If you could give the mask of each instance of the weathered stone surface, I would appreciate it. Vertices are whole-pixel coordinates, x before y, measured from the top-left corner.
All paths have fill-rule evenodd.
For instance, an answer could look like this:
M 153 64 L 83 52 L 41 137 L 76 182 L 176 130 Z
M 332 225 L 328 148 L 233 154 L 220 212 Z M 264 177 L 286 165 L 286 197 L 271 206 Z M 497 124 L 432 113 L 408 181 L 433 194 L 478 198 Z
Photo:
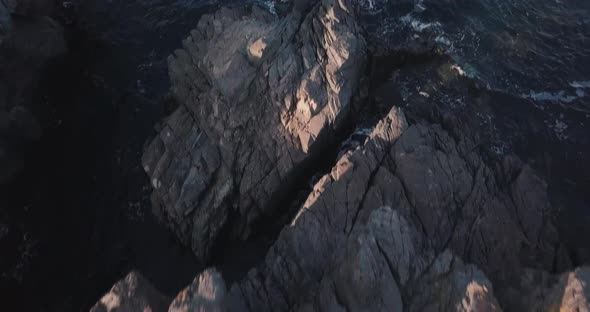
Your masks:
M 302 1 L 286 17 L 279 19 L 256 7 L 249 9 L 222 9 L 215 14 L 204 16 L 183 45 L 169 60 L 169 69 L 173 92 L 181 107 L 167 119 L 163 129 L 144 154 L 143 164 L 154 186 L 153 198 L 161 215 L 201 260 L 207 259 L 213 243 L 231 218 L 232 229 L 228 229 L 233 237 L 248 237 L 251 223 L 261 215 L 281 208 L 280 201 L 314 158 L 321 157 L 322 142 L 331 138 L 343 125 L 350 114 L 353 96 L 357 89 L 365 62 L 365 43 L 349 7 L 349 1 Z
M 208 269 L 195 278 L 192 284 L 182 291 L 173 301 L 169 308 L 169 312 L 211 311 L 212 312 L 217 312 L 226 311 L 225 303 L 226 287 L 222 277 L 215 269 Z
M 152 311 L 150 312 L 166 311 L 171 299 L 165 297 L 157 290 L 142 276 L 136 272 L 131 272 L 123 279 L 116 283 L 110 291 L 102 297 L 90 311 L 93 312 L 141 312 Z

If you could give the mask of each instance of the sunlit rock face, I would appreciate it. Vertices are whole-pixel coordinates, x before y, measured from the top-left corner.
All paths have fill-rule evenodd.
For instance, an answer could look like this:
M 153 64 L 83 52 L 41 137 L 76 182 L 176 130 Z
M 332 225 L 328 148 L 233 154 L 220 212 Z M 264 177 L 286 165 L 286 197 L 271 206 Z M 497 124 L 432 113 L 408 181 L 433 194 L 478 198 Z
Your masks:
M 152 311 L 150 312 L 166 311 L 171 299 L 165 297 L 157 290 L 140 274 L 136 272 L 131 272 L 126 277 L 115 284 L 112 289 L 99 300 L 94 307 L 89 310 L 92 312 L 143 312 Z
M 581 267 L 573 271 L 562 274 L 559 278 L 557 283 L 552 287 L 545 299 L 541 308 L 547 311 L 557 310 L 569 312 L 578 311 L 586 311 L 590 310 L 590 267 Z
M 226 225 L 231 221 L 230 236 L 243 238 L 249 235 L 251 224 L 261 216 L 279 209 L 281 200 L 308 166 L 312 158 L 320 157 L 320 150 L 342 127 L 350 113 L 353 97 L 357 90 L 366 59 L 365 44 L 347 1 L 303 1 L 286 17 L 280 19 L 257 7 L 224 9 L 202 18 L 178 51 L 168 60 L 173 93 L 181 106 L 165 122 L 162 130 L 144 154 L 143 163 L 154 188 L 153 198 L 162 216 L 200 259 L 206 260 L 215 241 Z

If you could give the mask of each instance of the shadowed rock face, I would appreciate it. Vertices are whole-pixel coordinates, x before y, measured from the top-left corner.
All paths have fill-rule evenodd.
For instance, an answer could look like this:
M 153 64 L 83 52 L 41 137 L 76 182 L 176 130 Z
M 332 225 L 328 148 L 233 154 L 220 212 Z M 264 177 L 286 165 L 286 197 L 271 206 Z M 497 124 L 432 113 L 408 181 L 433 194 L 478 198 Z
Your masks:
M 280 20 L 255 7 L 251 9 L 222 9 L 215 14 L 203 17 L 197 27 L 183 43 L 184 48 L 169 59 L 170 76 L 173 84 L 173 92 L 181 106 L 165 122 L 163 129 L 144 154 L 143 163 L 154 187 L 153 198 L 162 215 L 180 237 L 200 259 L 207 260 L 213 244 L 225 229 L 234 237 L 248 237 L 252 223 L 262 215 L 281 208 L 281 201 L 312 159 L 318 157 L 323 145 L 338 132 L 349 117 L 353 96 L 357 89 L 365 62 L 365 44 L 347 1 L 323 1 L 298 5 L 296 10 Z M 224 227 L 231 222 L 231 228 Z

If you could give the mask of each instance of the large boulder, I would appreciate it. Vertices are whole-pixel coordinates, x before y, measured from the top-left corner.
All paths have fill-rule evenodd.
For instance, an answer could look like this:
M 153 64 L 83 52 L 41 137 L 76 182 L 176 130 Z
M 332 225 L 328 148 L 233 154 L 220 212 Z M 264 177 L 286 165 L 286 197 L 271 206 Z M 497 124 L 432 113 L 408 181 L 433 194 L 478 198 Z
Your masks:
M 224 9 L 202 18 L 197 27 L 168 61 L 173 93 L 181 106 L 164 122 L 162 129 L 144 154 L 143 165 L 154 187 L 153 200 L 157 211 L 202 261 L 207 259 L 214 243 L 223 231 L 236 239 L 249 236 L 252 223 L 262 215 L 273 213 L 282 208 L 281 201 L 304 176 L 309 167 L 320 157 L 325 146 L 347 123 L 365 64 L 365 43 L 349 7 L 349 1 L 324 0 L 320 1 L 302 1 L 284 18 L 280 19 L 256 7 Z

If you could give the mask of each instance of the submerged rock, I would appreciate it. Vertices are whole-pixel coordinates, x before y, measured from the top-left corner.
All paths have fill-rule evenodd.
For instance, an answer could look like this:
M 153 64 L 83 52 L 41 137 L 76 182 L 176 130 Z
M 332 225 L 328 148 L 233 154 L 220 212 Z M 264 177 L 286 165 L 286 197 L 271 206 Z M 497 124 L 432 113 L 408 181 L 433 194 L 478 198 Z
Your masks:
M 310 163 L 321 157 L 322 148 L 344 125 L 350 116 L 353 96 L 357 90 L 366 59 L 365 44 L 347 1 L 302 1 L 285 17 L 280 19 L 256 7 L 248 9 L 224 8 L 214 14 L 202 17 L 197 27 L 183 43 L 184 48 L 169 59 L 169 70 L 175 96 L 181 106 L 166 120 L 162 130 L 144 154 L 143 165 L 154 187 L 153 198 L 156 207 L 184 243 L 202 260 L 208 259 L 214 243 L 225 230 L 234 238 L 248 238 L 252 223 L 262 215 L 281 209 L 281 201 L 304 174 Z

